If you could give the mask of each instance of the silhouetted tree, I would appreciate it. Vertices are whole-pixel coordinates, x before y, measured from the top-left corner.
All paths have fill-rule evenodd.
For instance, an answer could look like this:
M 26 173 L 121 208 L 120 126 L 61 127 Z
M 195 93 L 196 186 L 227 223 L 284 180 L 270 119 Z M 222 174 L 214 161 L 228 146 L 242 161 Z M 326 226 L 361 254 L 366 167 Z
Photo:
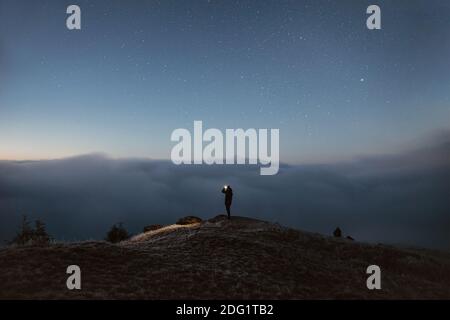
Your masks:
M 35 221 L 35 230 L 31 227 L 26 215 L 24 215 L 22 219 L 22 223 L 20 228 L 16 235 L 11 242 L 11 244 L 24 245 L 47 245 L 50 243 L 51 239 L 46 230 L 45 225 L 42 221 L 38 220 Z
M 120 224 L 114 224 L 111 228 L 106 237 L 105 240 L 110 242 L 113 243 L 117 243 L 125 240 L 129 238 L 129 235 L 126 229 L 124 228 L 122 223 L 118 223 Z
M 32 241 L 33 231 L 31 227 L 26 215 L 23 215 L 22 219 L 22 223 L 20 228 L 16 235 L 11 242 L 12 244 L 23 245 L 28 244 Z
M 45 224 L 40 220 L 36 220 L 35 223 L 35 228 L 33 236 L 33 244 L 40 245 L 47 245 L 51 242 L 51 238 L 47 233 Z

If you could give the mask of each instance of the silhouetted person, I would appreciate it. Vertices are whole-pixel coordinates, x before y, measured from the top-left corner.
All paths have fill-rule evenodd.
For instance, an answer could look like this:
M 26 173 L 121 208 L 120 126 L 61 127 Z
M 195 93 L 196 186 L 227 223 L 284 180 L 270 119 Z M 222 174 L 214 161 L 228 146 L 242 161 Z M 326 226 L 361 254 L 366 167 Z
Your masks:
M 225 194 L 225 206 L 227 211 L 228 217 L 229 220 L 230 218 L 230 210 L 232 202 L 233 192 L 231 187 L 229 186 L 224 186 L 221 192 Z
M 341 229 L 338 227 L 334 230 L 333 234 L 335 238 L 336 237 L 340 238 L 342 235 Z

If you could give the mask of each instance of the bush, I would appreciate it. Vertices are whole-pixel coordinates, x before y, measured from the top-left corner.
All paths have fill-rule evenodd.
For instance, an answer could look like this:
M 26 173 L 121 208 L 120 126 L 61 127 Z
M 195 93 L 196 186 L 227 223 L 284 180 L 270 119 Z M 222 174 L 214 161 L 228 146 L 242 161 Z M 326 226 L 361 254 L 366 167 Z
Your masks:
M 21 228 L 11 242 L 11 244 L 22 245 L 37 245 L 41 246 L 48 245 L 51 241 L 51 236 L 47 233 L 45 225 L 42 221 L 38 220 L 35 221 L 35 229 L 30 227 L 30 223 L 27 218 L 27 216 L 23 216 Z
M 105 239 L 107 241 L 113 243 L 117 243 L 128 239 L 129 235 L 126 229 L 124 228 L 122 223 L 120 223 L 112 226 Z

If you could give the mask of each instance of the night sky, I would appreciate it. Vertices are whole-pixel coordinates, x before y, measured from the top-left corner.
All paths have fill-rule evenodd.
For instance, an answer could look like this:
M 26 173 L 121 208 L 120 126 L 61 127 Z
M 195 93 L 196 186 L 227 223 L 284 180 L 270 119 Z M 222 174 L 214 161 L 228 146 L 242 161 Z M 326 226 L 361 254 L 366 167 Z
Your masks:
M 373 1 L 58 1 L 0 0 L 0 158 L 13 160 L 58 158 L 101 151 L 113 157 L 145 157 L 168 160 L 173 144 L 169 136 L 175 128 L 192 128 L 194 120 L 203 120 L 205 128 L 280 128 L 280 160 L 285 163 L 310 163 L 346 160 L 363 155 L 383 154 L 411 148 L 420 139 L 436 130 L 449 128 L 450 110 L 450 3 L 446 1 L 376 1 L 382 12 L 382 31 L 366 29 L 366 9 Z M 77 3 L 82 9 L 82 30 L 70 32 L 65 25 L 67 5 Z

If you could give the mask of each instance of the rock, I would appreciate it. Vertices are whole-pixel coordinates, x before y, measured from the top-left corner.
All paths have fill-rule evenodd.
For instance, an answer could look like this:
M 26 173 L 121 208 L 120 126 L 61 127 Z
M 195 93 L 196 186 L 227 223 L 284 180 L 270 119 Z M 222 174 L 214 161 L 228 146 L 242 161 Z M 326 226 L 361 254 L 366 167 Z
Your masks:
M 176 222 L 176 224 L 181 225 L 185 225 L 189 224 L 198 223 L 202 222 L 202 219 L 198 217 L 192 216 L 187 216 L 180 219 Z
M 146 232 L 155 230 L 159 229 L 163 227 L 163 225 L 157 224 L 153 224 L 151 225 L 145 226 L 143 230 L 143 232 Z
M 342 232 L 340 228 L 338 226 L 334 231 L 333 233 L 334 237 L 340 238 L 342 236 Z

